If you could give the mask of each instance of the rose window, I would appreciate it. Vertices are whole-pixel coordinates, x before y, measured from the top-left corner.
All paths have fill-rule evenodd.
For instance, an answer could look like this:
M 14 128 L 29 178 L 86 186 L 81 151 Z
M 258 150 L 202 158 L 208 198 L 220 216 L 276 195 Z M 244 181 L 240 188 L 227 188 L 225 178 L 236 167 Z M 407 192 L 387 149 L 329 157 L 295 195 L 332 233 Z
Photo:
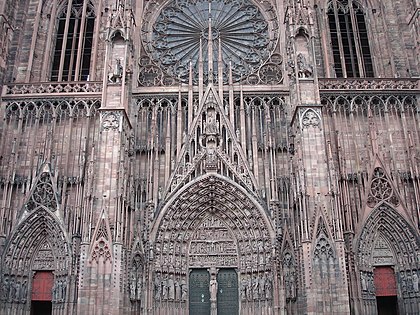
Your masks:
M 227 83 L 229 76 L 229 70 L 231 66 L 233 81 L 240 81 L 250 74 L 257 71 L 260 67 L 269 57 L 274 45 L 274 32 L 269 31 L 269 25 L 258 7 L 248 0 L 179 0 L 170 2 L 167 6 L 163 8 L 152 25 L 146 37 L 145 46 L 154 64 L 160 67 L 169 76 L 188 82 L 189 78 L 190 66 L 193 72 L 193 79 L 194 83 L 198 82 L 199 71 L 200 49 L 202 53 L 203 76 L 206 83 L 211 76 L 214 81 L 218 81 L 218 70 L 219 62 L 223 62 L 223 81 Z M 209 67 L 209 58 L 212 58 L 213 62 Z M 214 70 L 209 73 L 212 65 Z

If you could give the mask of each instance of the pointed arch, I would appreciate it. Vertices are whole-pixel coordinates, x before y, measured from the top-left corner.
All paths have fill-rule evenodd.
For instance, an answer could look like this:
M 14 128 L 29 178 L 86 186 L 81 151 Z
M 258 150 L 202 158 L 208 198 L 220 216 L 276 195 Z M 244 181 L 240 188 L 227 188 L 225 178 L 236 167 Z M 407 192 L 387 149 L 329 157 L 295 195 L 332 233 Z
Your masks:
M 5 248 L 2 267 L 5 275 L 9 275 L 29 277 L 34 270 L 54 270 L 56 275 L 67 275 L 70 268 L 70 243 L 66 234 L 56 216 L 49 211 L 44 206 L 40 206 L 33 210 L 26 219 L 17 226 Z
M 296 270 L 297 268 L 296 263 L 296 259 L 291 241 L 287 235 L 284 241 L 281 256 L 281 268 L 283 276 L 285 292 L 285 297 L 287 303 L 296 301 L 297 296 L 297 274 Z
M 334 63 L 335 73 L 337 77 L 371 77 L 374 75 L 372 58 L 370 49 L 367 25 L 365 19 L 365 9 L 358 0 L 329 0 L 327 8 L 327 13 L 330 35 L 332 59 Z
M 384 240 L 392 251 L 396 264 L 400 266 L 409 266 L 418 265 L 419 261 L 419 250 L 420 240 L 412 225 L 408 223 L 403 216 L 396 211 L 394 207 L 386 202 L 382 202 L 376 206 L 367 219 L 361 231 L 356 244 L 356 257 L 358 257 L 360 269 L 371 269 L 375 263 L 373 254 L 376 241 L 380 238 Z
M 110 264 L 112 261 L 112 238 L 108 218 L 106 215 L 105 210 L 103 210 L 98 220 L 92 239 L 90 250 L 90 262 L 91 264 L 95 263 L 99 264 L 99 262 L 106 262 Z
M 318 128 L 322 128 L 321 120 L 322 121 L 319 110 L 311 108 L 306 108 L 308 109 L 303 109 L 300 116 L 300 123 L 301 129 L 304 129 L 310 127 Z
M 154 242 L 153 261 L 152 265 L 153 283 L 157 284 L 155 288 L 154 304 L 156 308 L 165 308 L 171 303 L 184 303 L 184 295 L 174 296 L 172 292 L 184 292 L 174 290 L 178 284 L 181 289 L 187 281 L 189 268 L 236 268 L 241 276 L 241 283 L 255 283 L 265 281 L 267 287 L 246 297 L 243 307 L 251 309 L 259 300 L 266 301 L 271 300 L 272 271 L 272 249 L 274 244 L 275 232 L 266 212 L 245 189 L 229 179 L 215 173 L 210 173 L 202 176 L 180 189 L 165 205 L 161 210 L 153 226 L 150 237 Z M 164 286 L 159 287 L 163 280 Z
M 334 246 L 332 245 L 331 238 L 331 234 L 323 216 L 318 217 L 317 227 L 315 231 L 314 253 L 314 257 L 315 265 L 318 263 L 324 264 L 328 262 L 336 257 L 335 250 Z
M 52 54 L 51 81 L 83 81 L 88 80 L 90 71 L 91 55 L 93 43 L 93 38 L 95 23 L 95 9 L 91 1 L 87 0 L 69 0 L 62 3 L 58 9 L 56 31 L 55 46 Z
M 143 277 L 144 275 L 144 271 L 145 259 L 144 254 L 139 238 L 135 242 L 131 252 L 130 262 L 129 283 L 130 301 L 135 302 L 141 303 L 142 299 L 144 285 L 144 281 Z

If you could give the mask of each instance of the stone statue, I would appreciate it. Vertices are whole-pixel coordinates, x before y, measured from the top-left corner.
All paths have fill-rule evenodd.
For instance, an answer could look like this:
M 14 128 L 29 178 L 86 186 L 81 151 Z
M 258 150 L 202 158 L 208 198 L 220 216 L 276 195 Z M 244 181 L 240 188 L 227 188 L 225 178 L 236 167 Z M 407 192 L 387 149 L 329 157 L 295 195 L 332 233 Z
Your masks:
M 168 297 L 168 278 L 164 278 L 166 279 L 163 279 L 161 284 L 162 286 L 162 299 L 167 299 Z
M 62 290 L 61 295 L 61 301 L 64 302 L 66 298 L 66 282 L 67 281 L 63 280 L 61 290 Z
M 181 300 L 183 301 L 187 300 L 187 289 L 188 291 L 187 285 L 185 280 L 183 279 L 180 284 L 181 290 Z
M 211 279 L 210 282 L 210 298 L 211 300 L 215 300 L 217 296 L 218 284 L 216 279 Z
M 13 300 L 16 302 L 20 302 L 21 296 L 21 283 L 18 279 L 15 284 L 15 294 Z
M 211 112 L 208 114 L 207 121 L 205 124 L 205 130 L 206 134 L 216 134 L 219 132 L 217 124 L 217 121 L 213 112 Z
M 174 282 L 173 277 L 171 274 L 167 280 L 168 296 L 169 301 L 170 300 L 174 300 L 175 298 L 175 286 Z
M 142 288 L 142 277 L 139 275 L 138 274 L 136 285 L 136 300 L 141 300 Z
M 419 293 L 419 279 L 416 271 L 414 271 L 412 277 L 413 287 L 413 291 L 417 293 L 418 291 Z
M 161 282 L 160 275 L 156 273 L 154 286 L 155 292 L 155 300 L 159 300 L 161 297 L 162 284 Z
M 266 277 L 265 282 L 265 286 L 264 290 L 265 292 L 265 298 L 268 300 L 272 299 L 272 282 L 270 277 L 267 272 L 265 276 Z
M 176 301 L 180 301 L 181 299 L 181 290 L 180 285 L 178 281 L 179 280 L 174 280 L 175 295 L 175 299 Z
M 243 277 L 241 281 L 241 285 L 240 292 L 241 300 L 246 300 L 247 298 L 248 283 L 248 279 L 245 277 Z
M 368 289 L 367 284 L 366 277 L 364 273 L 361 273 L 361 283 L 362 291 L 367 291 Z
M 56 292 L 56 299 L 55 297 L 56 302 L 60 302 L 62 299 L 62 281 L 60 280 L 57 281 Z
M 9 282 L 9 287 L 8 302 L 13 302 L 13 300 L 15 293 L 15 283 L 13 278 L 11 278 Z
M 252 280 L 252 287 L 253 299 L 256 300 L 258 299 L 258 288 L 259 284 L 257 276 L 253 276 L 255 277 Z
M 10 284 L 9 279 L 6 275 L 3 280 L 2 291 L 2 300 L 7 301 L 8 299 L 10 287 Z
M 308 78 L 312 77 L 313 72 L 313 68 L 312 65 L 308 64 L 305 57 L 302 53 L 300 53 L 297 55 L 297 59 L 298 73 L 299 78 Z
M 27 280 L 23 280 L 21 288 L 21 301 L 22 303 L 26 303 L 27 299 Z
M 136 298 L 136 280 L 134 276 L 135 275 L 132 275 L 130 283 L 130 298 L 131 300 L 135 300 Z
M 116 59 L 116 60 L 113 71 L 110 74 L 109 72 L 108 78 L 110 82 L 115 83 L 120 83 L 122 78 L 123 71 L 123 67 L 121 63 L 121 59 Z

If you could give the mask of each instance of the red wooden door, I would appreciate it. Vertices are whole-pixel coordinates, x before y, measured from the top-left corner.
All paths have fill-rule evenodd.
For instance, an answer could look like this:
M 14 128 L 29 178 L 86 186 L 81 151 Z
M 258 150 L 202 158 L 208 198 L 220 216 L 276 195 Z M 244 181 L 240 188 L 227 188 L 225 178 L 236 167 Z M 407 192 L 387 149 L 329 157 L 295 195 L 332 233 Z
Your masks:
M 376 293 L 376 296 L 396 296 L 397 294 L 395 274 L 393 268 L 388 266 L 384 266 L 382 267 L 375 267 L 374 272 L 374 281 Z
M 52 299 L 52 291 L 54 280 L 54 276 L 52 272 L 50 271 L 37 271 L 33 279 L 32 288 L 32 295 L 31 299 L 34 301 L 51 301 Z

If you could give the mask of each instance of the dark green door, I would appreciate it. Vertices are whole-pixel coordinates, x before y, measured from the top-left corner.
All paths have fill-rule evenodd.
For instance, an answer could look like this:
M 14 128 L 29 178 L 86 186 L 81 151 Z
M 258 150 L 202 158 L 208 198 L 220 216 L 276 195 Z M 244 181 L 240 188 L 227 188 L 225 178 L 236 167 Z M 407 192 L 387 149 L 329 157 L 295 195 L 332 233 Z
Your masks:
M 236 271 L 233 269 L 220 269 L 217 276 L 218 287 L 217 300 L 217 315 L 237 315 L 239 310 L 238 291 L 238 279 Z
M 210 294 L 209 289 L 210 277 L 209 272 L 205 269 L 193 269 L 190 274 L 189 283 L 189 315 L 210 315 Z

